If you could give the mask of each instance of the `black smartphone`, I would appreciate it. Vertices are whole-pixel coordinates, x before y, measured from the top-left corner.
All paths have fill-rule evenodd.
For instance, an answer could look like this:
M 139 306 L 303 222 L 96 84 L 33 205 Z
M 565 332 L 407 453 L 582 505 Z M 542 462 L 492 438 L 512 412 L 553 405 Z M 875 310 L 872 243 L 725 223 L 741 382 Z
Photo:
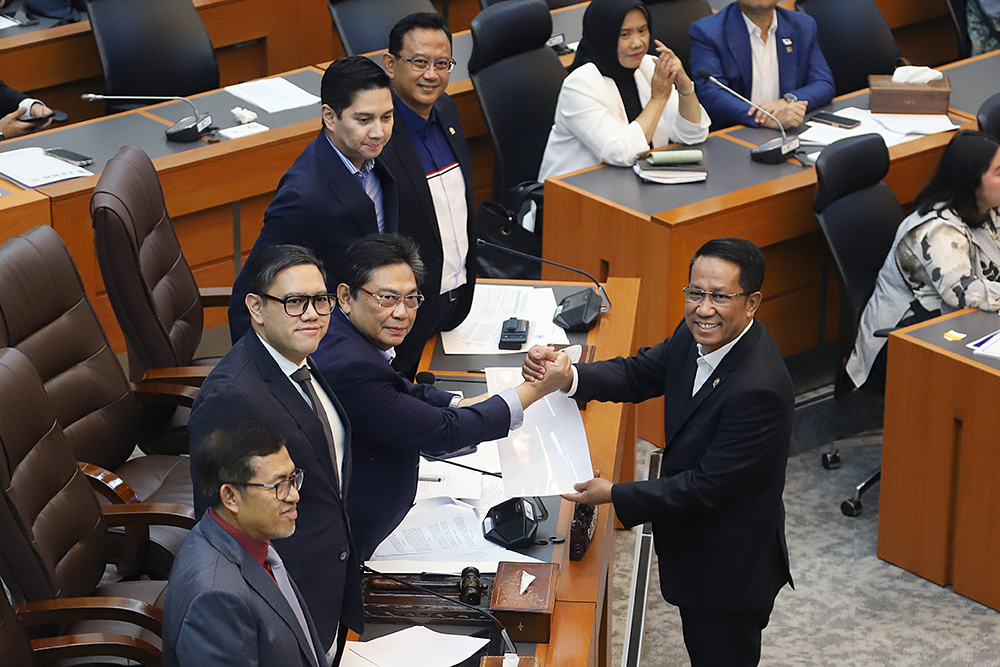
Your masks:
M 850 118 L 823 111 L 818 111 L 813 114 L 809 120 L 841 128 L 846 129 L 854 129 L 860 125 L 860 121 L 855 119 Z
M 50 148 L 43 150 L 46 154 L 74 165 L 83 167 L 93 164 L 93 158 L 88 156 L 65 149 L 56 147 L 58 148 Z

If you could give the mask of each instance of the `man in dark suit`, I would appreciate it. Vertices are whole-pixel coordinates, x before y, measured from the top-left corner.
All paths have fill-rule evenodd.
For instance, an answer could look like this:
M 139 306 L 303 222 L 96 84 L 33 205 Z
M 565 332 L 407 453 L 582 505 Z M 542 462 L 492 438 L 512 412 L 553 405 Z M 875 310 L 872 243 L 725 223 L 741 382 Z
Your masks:
M 44 121 L 26 122 L 19 119 L 26 116 L 37 117 L 51 116 L 52 111 L 39 100 L 32 98 L 0 81 L 0 141 L 11 138 L 24 135 L 39 130 L 48 128 L 52 122 L 51 118 Z
M 814 110 L 830 102 L 835 91 L 832 73 L 821 52 L 816 37 L 816 21 L 806 14 L 777 7 L 778 0 L 736 0 L 715 14 L 696 21 L 690 28 L 692 73 L 703 69 L 740 94 L 766 109 L 787 129 L 802 124 L 806 110 Z M 713 121 L 712 130 L 739 124 L 777 128 L 773 120 L 714 84 L 694 75 L 698 97 Z
M 211 506 L 187 537 L 173 564 L 164 605 L 163 634 L 163 664 L 167 667 L 206 667 L 264 665 L 323 667 L 327 664 L 307 605 L 295 584 L 290 581 L 270 541 L 294 534 L 296 527 L 296 506 L 304 474 L 294 466 L 279 431 L 261 422 L 235 422 L 221 428 L 204 441 L 192 459 L 199 472 L 204 494 Z
M 294 580 L 299 584 L 316 622 L 323 650 L 331 657 L 342 649 L 347 628 L 361 632 L 363 621 L 358 561 L 351 537 L 345 503 L 351 477 L 351 426 L 336 396 L 308 359 L 327 331 L 333 300 L 328 294 L 321 264 L 310 251 L 298 246 L 280 245 L 263 248 L 249 259 L 244 270 L 248 292 L 244 303 L 252 319 L 252 328 L 222 359 L 201 386 L 189 421 L 191 452 L 196 455 L 204 439 L 218 428 L 233 421 L 258 419 L 267 421 L 283 434 L 290 454 L 308 477 L 298 506 L 301 527 L 291 538 L 275 540 L 274 546 Z M 193 468 L 196 513 L 201 514 L 211 502 L 199 492 L 198 469 Z
M 419 453 L 442 454 L 508 435 L 509 431 L 521 427 L 524 409 L 556 388 L 558 377 L 544 383 L 524 383 L 492 397 L 487 394 L 463 398 L 425 384 L 414 384 L 389 366 L 395 349 L 407 336 L 423 297 L 416 288 L 424 268 L 413 240 L 399 235 L 373 235 L 356 241 L 347 252 L 337 291 L 338 309 L 332 314 L 325 342 L 314 358 L 343 404 L 353 428 L 352 451 L 355 468 L 347 509 L 360 560 L 367 559 L 410 510 L 416 493 Z
M 471 160 L 456 105 L 445 92 L 455 62 L 452 57 L 452 38 L 444 18 L 436 13 L 416 13 L 401 19 L 390 32 L 389 51 L 382 56 L 383 65 L 393 83 L 394 131 L 381 156 L 395 178 L 399 200 L 399 232 L 417 241 L 427 271 L 421 289 L 425 297 L 409 335 L 397 349 L 393 366 L 407 377 L 413 378 L 425 343 L 441 331 L 453 329 L 464 320 L 470 309 L 476 276 L 475 245 L 477 236 L 471 178 Z
M 791 581 L 784 532 L 783 486 L 792 425 L 794 389 L 779 351 L 764 326 L 753 318 L 761 300 L 765 261 L 758 248 L 744 239 L 716 239 L 699 248 L 690 267 L 690 284 L 685 289 L 685 320 L 670 337 L 655 347 L 640 349 L 636 356 L 573 366 L 549 348 L 532 348 L 525 362 L 524 375 L 533 379 L 559 372 L 563 388 L 578 400 L 637 402 L 664 395 L 665 448 L 658 480 L 613 484 L 597 471 L 593 480 L 575 485 L 578 492 L 565 498 L 590 504 L 613 503 L 616 514 L 626 527 L 652 521 L 663 597 L 680 608 L 684 637 L 693 667 L 741 667 L 759 664 L 762 628 L 766 627 L 777 591 Z
M 390 80 L 378 65 L 366 58 L 358 56 L 335 60 L 322 77 L 321 90 L 323 128 L 316 139 L 310 143 L 280 181 L 274 198 L 265 212 L 264 225 L 250 253 L 251 258 L 264 248 L 279 244 L 294 244 L 309 248 L 321 261 L 333 280 L 337 274 L 346 248 L 355 240 L 367 234 L 396 232 L 398 215 L 396 187 L 392 176 L 379 157 L 392 132 L 393 112 Z M 234 343 L 246 333 L 251 323 L 243 300 L 248 290 L 242 271 L 235 283 L 229 309 L 230 332 Z

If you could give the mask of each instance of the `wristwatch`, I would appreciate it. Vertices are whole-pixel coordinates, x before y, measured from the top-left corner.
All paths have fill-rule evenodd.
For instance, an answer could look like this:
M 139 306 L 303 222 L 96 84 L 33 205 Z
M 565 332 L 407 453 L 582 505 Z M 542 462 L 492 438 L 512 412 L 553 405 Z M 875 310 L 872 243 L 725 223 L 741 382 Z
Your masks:
M 793 92 L 789 92 L 782 96 L 782 99 L 790 103 L 794 103 L 799 101 L 799 99 Z

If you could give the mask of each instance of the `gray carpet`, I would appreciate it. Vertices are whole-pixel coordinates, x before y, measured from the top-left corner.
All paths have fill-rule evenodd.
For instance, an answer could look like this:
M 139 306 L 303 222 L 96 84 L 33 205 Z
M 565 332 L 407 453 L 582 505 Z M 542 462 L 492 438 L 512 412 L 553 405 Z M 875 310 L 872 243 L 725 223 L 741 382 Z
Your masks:
M 795 590 L 785 587 L 778 595 L 769 626 L 764 632 L 761 665 L 778 667 L 868 665 L 908 667 L 1000 666 L 1000 614 L 877 558 L 878 486 L 864 496 L 863 516 L 851 519 L 842 515 L 838 506 L 850 493 L 852 487 L 880 463 L 880 433 L 839 442 L 844 467 L 831 472 L 820 466 L 821 446 L 794 456 L 788 461 L 786 490 L 787 534 Z M 677 610 L 660 597 L 655 561 L 646 606 L 647 615 L 640 663 L 645 667 L 684 667 L 690 664 L 684 649 Z M 633 564 L 635 532 L 619 531 L 615 537 L 613 666 L 620 666 Z M 644 478 L 649 445 L 641 442 L 638 468 Z

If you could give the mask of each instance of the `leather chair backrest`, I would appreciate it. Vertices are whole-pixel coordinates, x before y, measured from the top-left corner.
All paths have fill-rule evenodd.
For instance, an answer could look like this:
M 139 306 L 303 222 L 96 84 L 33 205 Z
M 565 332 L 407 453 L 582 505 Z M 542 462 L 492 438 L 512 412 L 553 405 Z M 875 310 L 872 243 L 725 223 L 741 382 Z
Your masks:
M 690 58 L 691 50 L 689 32 L 692 23 L 713 13 L 711 5 L 705 0 L 646 0 L 645 3 L 650 14 L 653 38 L 658 39 L 674 52 L 681 61 L 689 75 L 691 75 Z
M 0 595 L 0 655 L 4 656 L 4 667 L 36 667 L 30 640 L 16 616 L 5 595 Z
M 995 140 L 1000 142 L 1000 92 L 986 99 L 980 107 L 977 113 L 978 126 L 979 130 L 989 135 Z
M 892 32 L 873 0 L 797 0 L 794 7 L 815 19 L 818 28 L 817 41 L 826 61 L 830 67 L 834 78 L 836 95 L 840 95 L 869 87 L 867 77 L 872 74 L 893 74 L 900 53 Z
M 491 140 L 494 156 L 493 199 L 507 206 L 510 189 L 522 182 L 536 180 L 549 133 L 554 120 L 559 93 L 566 71 L 555 52 L 545 45 L 552 32 L 552 20 L 547 5 L 541 0 L 512 0 L 489 7 L 478 14 L 471 23 L 473 50 L 469 70 Z
M 132 381 L 139 381 L 148 369 L 190 365 L 201 338 L 203 326 L 203 311 L 196 281 L 182 251 L 165 205 L 160 181 L 148 156 L 139 148 L 125 145 L 107 164 L 98 182 L 90 203 L 98 262 L 109 299 L 125 337 L 129 356 L 129 373 Z
M 53 413 L 41 379 L 30 360 L 15 348 L 0 349 L 0 464 L 0 485 L 4 494 L 0 501 L 0 562 L 0 574 L 17 602 L 89 595 L 95 589 L 104 573 L 107 548 L 107 528 L 97 501 L 66 442 Z
M 51 227 L 40 226 L 0 244 L 0 346 L 15 347 L 26 355 L 41 376 L 53 411 L 76 458 L 110 469 L 118 468 L 132 454 L 136 440 L 136 404 L 127 379 L 87 296 L 73 260 L 63 242 Z
M 388 48 L 390 31 L 399 20 L 413 13 L 437 13 L 430 0 L 329 0 L 328 7 L 335 30 L 348 56 L 365 54 Z
M 219 70 L 211 39 L 194 4 L 189 0 L 88 0 L 87 9 L 104 75 L 106 95 L 186 96 L 219 88 Z M 107 102 L 108 112 L 141 106 L 141 102 Z
M 958 58 L 963 59 L 971 56 L 971 39 L 968 32 L 967 9 L 967 0 L 945 0 L 955 32 L 958 49 Z
M 569 6 L 583 2 L 585 0 L 545 0 L 550 9 L 555 9 Z M 486 9 L 487 7 L 509 0 L 480 0 L 481 9 Z

